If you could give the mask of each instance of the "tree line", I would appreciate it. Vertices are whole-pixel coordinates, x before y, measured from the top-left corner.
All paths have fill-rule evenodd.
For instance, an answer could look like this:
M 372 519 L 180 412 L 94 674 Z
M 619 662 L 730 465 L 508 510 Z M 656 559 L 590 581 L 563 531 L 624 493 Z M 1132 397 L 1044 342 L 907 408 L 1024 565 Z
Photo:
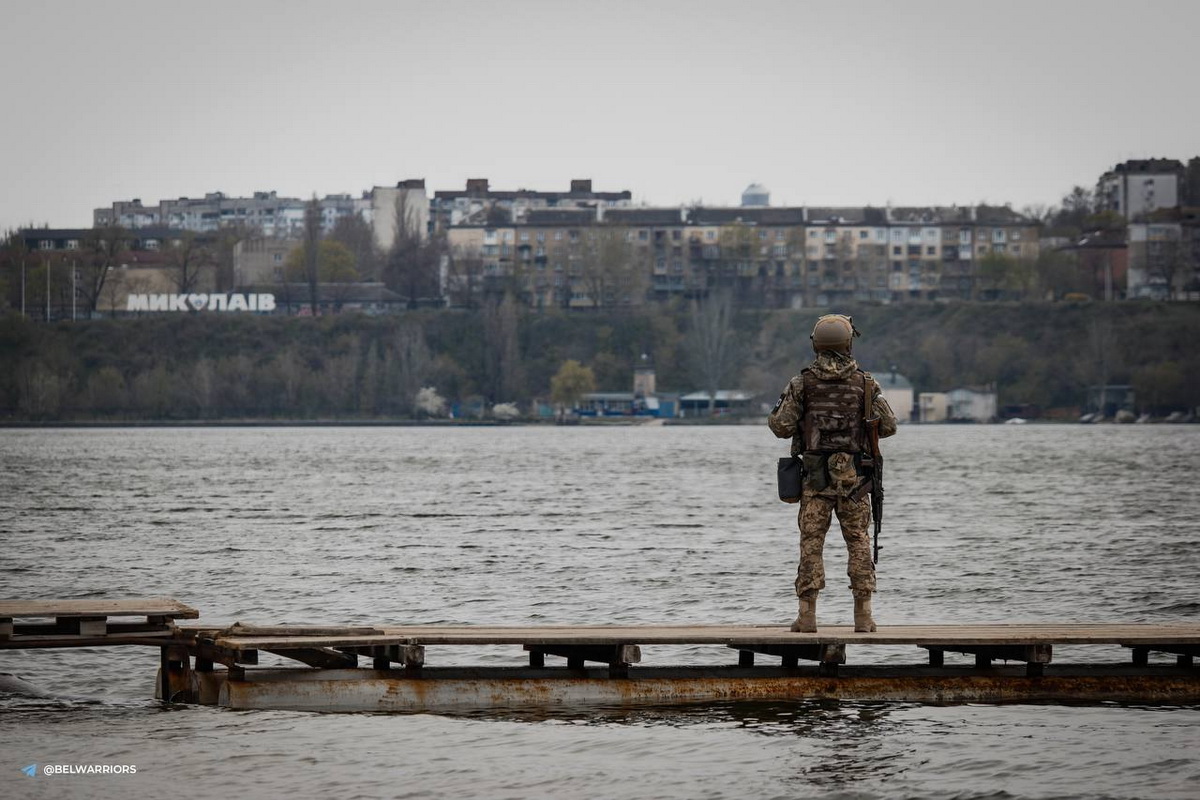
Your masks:
M 572 396 L 568 384 L 604 391 L 631 391 L 633 370 L 644 354 L 652 360 L 662 392 L 686 392 L 741 388 L 769 403 L 812 355 L 808 335 L 821 310 L 737 311 L 719 297 L 703 303 L 642 307 L 582 314 L 525 309 L 510 296 L 477 311 L 418 310 L 385 318 L 348 315 L 314 318 L 186 314 L 43 324 L 12 313 L 0 319 L 0 420 L 412 419 L 437 413 L 439 399 L 462 414 L 479 415 L 502 403 L 529 417 L 538 405 Z M 1191 304 L 1124 303 L 853 305 L 835 309 L 852 315 L 863 336 L 854 344 L 861 366 L 878 374 L 897 371 L 921 391 L 945 391 L 958 386 L 995 384 L 1002 405 L 1033 404 L 1068 417 L 1077 412 L 1089 385 L 1132 384 L 1143 410 L 1159 413 L 1200 405 L 1200 310 Z M 570 360 L 591 375 L 585 381 L 568 374 L 553 382 Z

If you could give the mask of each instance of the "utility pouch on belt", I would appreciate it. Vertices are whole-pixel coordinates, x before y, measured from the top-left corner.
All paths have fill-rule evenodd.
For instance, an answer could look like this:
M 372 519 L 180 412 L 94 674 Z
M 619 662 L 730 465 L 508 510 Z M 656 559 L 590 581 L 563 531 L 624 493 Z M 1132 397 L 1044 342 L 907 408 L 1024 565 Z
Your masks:
M 804 453 L 803 458 L 803 471 L 809 478 L 810 485 L 814 491 L 822 491 L 828 488 L 830 481 L 828 466 L 828 455 L 824 453 Z
M 778 490 L 780 500 L 787 503 L 797 503 L 801 498 L 801 490 L 804 473 L 802 460 L 797 455 L 778 459 Z

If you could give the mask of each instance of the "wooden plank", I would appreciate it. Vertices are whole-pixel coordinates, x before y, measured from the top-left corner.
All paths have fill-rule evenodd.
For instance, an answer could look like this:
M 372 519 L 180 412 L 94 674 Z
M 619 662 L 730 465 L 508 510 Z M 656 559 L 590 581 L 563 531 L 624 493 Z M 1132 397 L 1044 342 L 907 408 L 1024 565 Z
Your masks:
M 1127 646 L 1200 644 L 1200 625 L 1001 625 L 891 626 L 874 633 L 857 633 L 849 626 L 829 626 L 812 633 L 792 633 L 786 627 L 737 625 L 715 626 L 644 626 L 432 626 L 380 627 L 384 635 L 360 636 L 329 636 L 265 637 L 217 636 L 218 643 L 238 650 L 269 646 L 280 650 L 298 647 L 351 647 L 390 644 L 537 645 L 696 644 L 750 645 L 770 643 L 791 644 L 902 644 L 938 647 L 1000 645 L 1028 646 L 1040 644 L 1121 644 Z
M 372 627 L 280 625 L 276 626 L 267 626 L 245 625 L 239 622 L 223 629 L 214 629 L 211 634 L 225 636 L 260 637 L 332 636 L 363 636 L 382 635 L 383 631 Z
M 159 632 L 117 634 L 97 637 L 69 635 L 39 636 L 24 637 L 20 636 L 0 640 L 0 650 L 15 649 L 39 649 L 93 647 L 103 647 L 129 645 L 149 645 L 160 646 L 165 643 L 174 643 L 178 641 L 172 634 Z
M 122 622 L 102 621 L 102 624 L 93 623 L 81 628 L 80 620 L 85 618 L 68 617 L 51 623 L 18 623 L 14 625 L 12 637 L 83 635 L 107 635 L 111 636 L 147 632 L 159 634 L 171 634 L 174 629 L 170 624 L 151 624 L 147 622 Z M 80 632 L 91 629 L 88 633 Z
M 129 616 L 158 616 L 179 619 L 194 619 L 199 617 L 198 611 L 170 597 L 147 597 L 143 598 L 104 598 L 29 600 L 0 599 L 0 619 Z
M 284 651 L 270 650 L 266 651 L 293 659 L 309 666 L 326 669 L 334 668 L 339 669 L 353 668 L 357 667 L 357 659 L 355 655 L 324 648 L 308 648 L 306 649 L 292 649 Z

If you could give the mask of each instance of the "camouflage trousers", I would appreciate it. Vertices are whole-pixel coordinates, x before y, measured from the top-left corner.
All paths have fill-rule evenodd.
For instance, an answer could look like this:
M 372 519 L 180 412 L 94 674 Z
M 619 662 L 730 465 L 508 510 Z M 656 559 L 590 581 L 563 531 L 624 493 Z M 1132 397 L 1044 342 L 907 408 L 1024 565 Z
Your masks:
M 824 545 L 832 514 L 836 513 L 848 551 L 848 573 L 852 594 L 856 597 L 868 596 L 876 590 L 876 579 L 868 530 L 871 517 L 870 501 L 867 497 L 857 500 L 845 495 L 824 492 L 810 493 L 806 491 L 802 499 L 799 514 L 800 542 L 800 560 L 795 587 L 797 595 L 825 588 L 825 571 L 823 557 Z

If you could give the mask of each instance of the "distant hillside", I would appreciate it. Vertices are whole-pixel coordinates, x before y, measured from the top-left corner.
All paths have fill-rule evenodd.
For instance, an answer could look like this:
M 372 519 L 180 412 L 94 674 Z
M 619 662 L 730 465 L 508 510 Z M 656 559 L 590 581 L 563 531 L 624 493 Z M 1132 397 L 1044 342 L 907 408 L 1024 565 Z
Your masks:
M 610 313 L 531 313 L 505 305 L 479 312 L 423 311 L 388 317 L 337 316 L 318 319 L 200 313 L 43 325 L 12 315 L 0 320 L 0 420 L 61 420 L 403 418 L 413 416 L 416 390 L 431 385 L 452 404 L 527 403 L 548 396 L 550 378 L 568 357 L 593 368 L 601 390 L 629 390 L 633 367 L 643 352 L 653 358 L 661 391 L 691 391 L 704 385 L 690 332 L 694 317 L 686 310 L 657 307 Z M 1030 403 L 1069 414 L 1078 406 L 1089 383 L 1133 383 L 1141 403 L 1159 411 L 1200 405 L 1200 306 L 1128 302 L 1117 304 L 922 304 L 842 308 L 863 332 L 854 349 L 864 368 L 882 373 L 894 367 L 921 391 L 945 390 L 961 385 L 997 383 L 1001 404 Z M 736 342 L 736 369 L 726 382 L 773 398 L 785 381 L 812 357 L 807 335 L 821 311 L 739 312 L 726 335 Z

